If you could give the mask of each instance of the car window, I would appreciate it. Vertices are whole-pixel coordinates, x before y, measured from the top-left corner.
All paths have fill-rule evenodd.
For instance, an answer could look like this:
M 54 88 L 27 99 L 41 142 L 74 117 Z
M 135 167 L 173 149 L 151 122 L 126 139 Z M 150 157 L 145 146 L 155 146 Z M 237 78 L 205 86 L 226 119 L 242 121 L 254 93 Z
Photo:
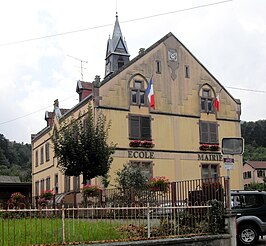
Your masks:
M 243 196 L 243 203 L 242 205 L 246 208 L 255 208 L 259 207 L 263 205 L 263 199 L 262 195 L 257 195 L 247 194 Z
M 264 202 L 263 200 L 263 196 L 259 194 L 236 194 L 238 195 L 233 195 L 231 198 L 231 203 L 232 209 L 239 209 L 252 208 L 256 208 L 262 206 Z

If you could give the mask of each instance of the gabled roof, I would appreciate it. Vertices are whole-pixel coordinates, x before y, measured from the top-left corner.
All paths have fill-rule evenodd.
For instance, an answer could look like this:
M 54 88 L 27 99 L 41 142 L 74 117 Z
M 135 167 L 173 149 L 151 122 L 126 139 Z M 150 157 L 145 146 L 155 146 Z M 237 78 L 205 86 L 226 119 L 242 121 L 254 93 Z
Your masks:
M 255 169 L 266 169 L 266 161 L 246 161 L 244 164 L 244 165 L 247 164 L 254 168 Z
M 183 44 L 183 43 L 178 40 L 170 31 L 168 34 L 167 34 L 158 41 L 152 45 L 143 52 L 142 52 L 137 56 L 119 69 L 106 77 L 105 78 L 101 83 L 102 86 L 122 71 L 133 64 L 148 53 L 154 49 L 170 37 L 174 37 L 178 43 L 180 43 L 183 48 L 202 66 L 206 71 L 219 85 L 237 104 L 241 104 L 240 100 L 239 99 L 235 99 L 224 87 L 208 70 Z
M 21 183 L 19 176 L 10 176 L 0 175 L 0 183 Z

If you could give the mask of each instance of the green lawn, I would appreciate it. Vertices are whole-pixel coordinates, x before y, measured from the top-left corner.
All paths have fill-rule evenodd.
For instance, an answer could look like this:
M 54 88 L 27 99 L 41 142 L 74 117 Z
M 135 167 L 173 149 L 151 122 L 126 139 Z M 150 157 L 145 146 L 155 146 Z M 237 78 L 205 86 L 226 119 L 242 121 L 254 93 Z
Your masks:
M 63 243 L 63 227 L 61 218 L 32 218 L 34 219 L 24 218 L 17 219 L 11 218 L 13 219 L 0 219 L 0 245 L 4 246 L 7 245 L 21 245 L 44 244 Z M 114 240 L 120 240 L 127 237 L 126 233 L 123 233 L 117 228 L 121 227 L 122 223 L 117 221 L 105 221 L 86 219 L 65 219 L 65 242 L 87 242 L 91 241 Z

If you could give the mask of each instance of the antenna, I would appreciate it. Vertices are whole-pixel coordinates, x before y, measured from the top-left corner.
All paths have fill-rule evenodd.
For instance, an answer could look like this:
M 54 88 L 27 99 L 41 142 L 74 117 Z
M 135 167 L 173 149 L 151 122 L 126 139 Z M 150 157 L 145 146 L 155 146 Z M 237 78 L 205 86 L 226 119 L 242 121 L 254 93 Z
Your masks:
M 81 62 L 81 79 L 83 82 L 83 63 L 88 63 L 88 61 L 82 60 L 78 58 L 74 57 L 70 55 L 67 55 L 67 56 L 72 58 Z

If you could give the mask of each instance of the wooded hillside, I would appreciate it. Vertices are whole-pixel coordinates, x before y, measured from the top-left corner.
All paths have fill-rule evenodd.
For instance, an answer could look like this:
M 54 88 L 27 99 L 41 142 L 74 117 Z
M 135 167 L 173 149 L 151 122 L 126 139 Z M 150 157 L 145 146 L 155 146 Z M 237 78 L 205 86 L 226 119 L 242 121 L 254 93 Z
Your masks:
M 265 161 L 266 159 L 266 120 L 258 120 L 260 121 L 252 122 L 243 122 L 241 125 L 241 130 L 243 139 L 244 138 L 245 142 L 244 157 L 244 161 L 250 160 L 257 161 Z
M 19 176 L 21 180 L 21 181 L 25 182 L 27 181 L 31 181 L 31 145 L 27 144 L 12 142 L 5 138 L 3 134 L 0 134 L 0 175 L 5 175 L 12 176 L 10 175 Z

